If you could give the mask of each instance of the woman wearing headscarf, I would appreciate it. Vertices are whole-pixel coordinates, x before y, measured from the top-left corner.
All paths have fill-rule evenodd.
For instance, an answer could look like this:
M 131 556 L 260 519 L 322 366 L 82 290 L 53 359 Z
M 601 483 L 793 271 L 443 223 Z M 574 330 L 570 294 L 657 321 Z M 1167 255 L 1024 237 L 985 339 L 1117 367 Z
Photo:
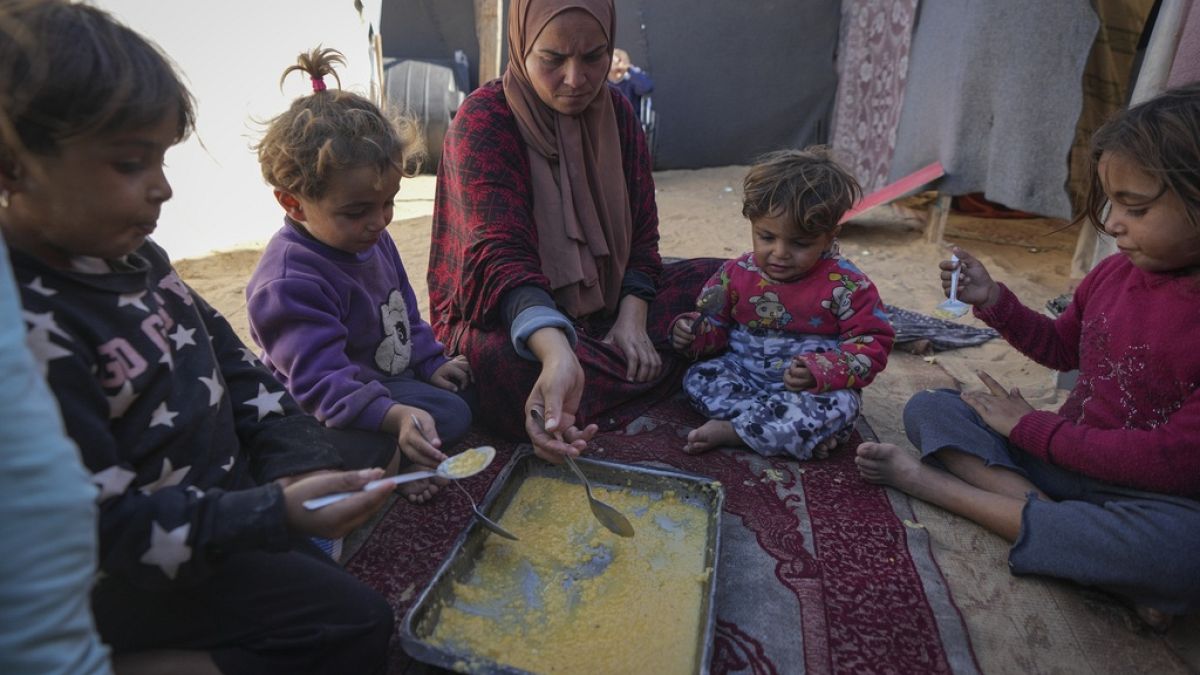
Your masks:
M 598 428 L 619 428 L 677 389 L 686 363 L 669 348 L 671 318 L 693 307 L 697 291 L 720 263 L 710 258 L 663 265 L 658 252 L 658 222 L 649 154 L 640 124 L 628 101 L 606 84 L 614 45 L 615 11 L 612 0 L 515 0 L 510 8 L 508 30 L 509 63 L 502 78 L 479 87 L 461 106 L 444 141 L 439 170 L 428 281 L 433 329 L 450 350 L 467 355 L 477 379 L 484 424 L 511 437 L 528 434 L 540 456 L 557 462 L 562 453 L 578 454 Z M 545 430 L 530 417 L 534 409 L 544 415 Z

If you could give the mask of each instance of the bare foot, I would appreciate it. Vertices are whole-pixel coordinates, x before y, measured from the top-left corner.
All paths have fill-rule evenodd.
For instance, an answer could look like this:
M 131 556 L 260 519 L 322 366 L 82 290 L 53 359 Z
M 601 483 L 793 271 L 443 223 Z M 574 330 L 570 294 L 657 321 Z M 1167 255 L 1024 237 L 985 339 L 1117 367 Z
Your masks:
M 1138 606 L 1134 608 L 1137 616 L 1150 628 L 1155 632 L 1161 634 L 1167 632 L 1171 626 L 1173 621 L 1173 616 L 1156 609 L 1144 606 Z
M 857 447 L 855 461 L 861 476 L 868 482 L 887 485 L 911 494 L 914 488 L 919 484 L 922 472 L 926 468 L 917 457 L 904 449 L 892 444 L 864 442 Z
M 401 484 L 397 487 L 398 491 L 412 503 L 420 504 L 429 500 L 440 490 L 440 486 L 444 481 L 437 479 L 424 479 Z M 408 473 L 433 469 L 435 467 L 413 464 L 405 471 L 400 473 Z
M 895 344 L 896 349 L 919 356 L 923 356 L 933 354 L 934 350 L 932 342 L 927 339 L 918 339 Z
M 741 446 L 745 444 L 735 431 L 731 422 L 724 420 L 710 420 L 700 427 L 691 431 L 688 435 L 683 451 L 689 454 L 699 454 L 718 447 L 735 446 Z
M 813 459 L 824 459 L 828 458 L 831 451 L 839 445 L 839 442 L 836 436 L 828 439 L 818 445 L 813 449 L 812 456 Z

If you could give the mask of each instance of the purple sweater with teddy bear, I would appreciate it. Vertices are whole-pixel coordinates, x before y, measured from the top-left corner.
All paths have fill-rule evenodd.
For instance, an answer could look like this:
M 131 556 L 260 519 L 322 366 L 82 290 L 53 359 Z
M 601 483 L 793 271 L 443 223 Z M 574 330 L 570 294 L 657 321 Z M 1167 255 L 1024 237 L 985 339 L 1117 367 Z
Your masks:
M 378 430 L 393 400 L 381 380 L 409 373 L 426 382 L 447 360 L 428 323 L 422 320 L 414 293 L 394 243 L 385 233 L 374 247 L 357 255 L 324 245 L 288 219 L 271 240 L 246 289 L 252 338 L 264 351 L 263 362 L 282 381 L 303 409 L 332 427 Z

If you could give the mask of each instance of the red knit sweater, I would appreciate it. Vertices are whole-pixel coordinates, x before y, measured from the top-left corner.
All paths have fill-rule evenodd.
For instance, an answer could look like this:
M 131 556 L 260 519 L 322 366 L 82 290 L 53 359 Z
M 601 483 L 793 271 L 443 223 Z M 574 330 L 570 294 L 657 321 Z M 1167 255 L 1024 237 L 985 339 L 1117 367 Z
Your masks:
M 1000 331 L 1011 344 L 1038 363 L 1060 371 L 1079 369 L 1079 380 L 1059 412 L 1035 411 L 1024 416 L 1010 434 L 1010 440 L 1035 456 L 1097 480 L 1152 491 L 1200 497 L 1200 348 L 1200 283 L 1198 279 L 1145 272 L 1133 266 L 1125 256 L 1115 255 L 1103 261 L 1082 281 L 1066 311 L 1055 321 L 1026 307 L 1004 286 L 998 304 L 975 315 Z

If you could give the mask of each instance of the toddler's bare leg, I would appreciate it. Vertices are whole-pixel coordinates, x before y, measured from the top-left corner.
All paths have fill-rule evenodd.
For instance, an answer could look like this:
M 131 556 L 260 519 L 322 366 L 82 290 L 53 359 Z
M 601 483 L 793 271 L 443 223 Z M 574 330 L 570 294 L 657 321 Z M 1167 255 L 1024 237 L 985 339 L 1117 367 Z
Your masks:
M 923 463 L 913 454 L 895 445 L 878 443 L 863 443 L 858 447 L 856 461 L 860 474 L 869 482 L 888 485 L 919 499 L 933 504 L 971 520 L 1011 542 L 1018 537 L 1021 525 L 1021 517 L 1025 502 L 1023 497 L 998 494 L 971 484 L 955 475 Z
M 710 420 L 702 426 L 689 432 L 686 444 L 683 449 L 687 454 L 698 454 L 718 447 L 745 446 L 744 442 L 737 434 L 731 422 L 726 420 Z

